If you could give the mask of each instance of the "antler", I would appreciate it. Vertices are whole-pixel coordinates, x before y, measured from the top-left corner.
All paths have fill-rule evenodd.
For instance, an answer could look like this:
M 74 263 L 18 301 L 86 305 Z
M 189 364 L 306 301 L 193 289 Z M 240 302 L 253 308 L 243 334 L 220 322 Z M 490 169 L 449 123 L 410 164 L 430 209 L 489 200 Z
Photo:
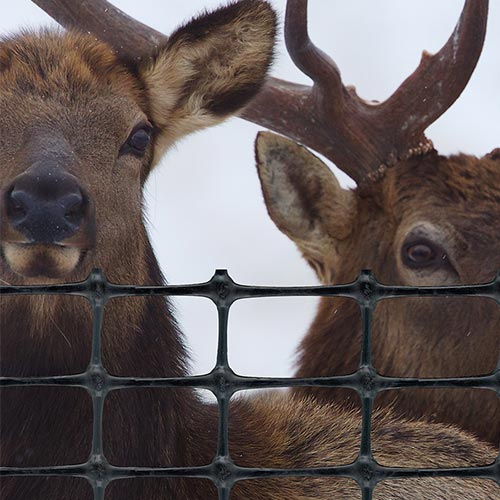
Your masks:
M 418 67 L 385 102 L 378 104 L 368 103 L 357 96 L 353 88 L 344 86 L 338 69 L 334 62 L 311 42 L 307 30 L 307 0 L 288 0 L 285 25 L 285 39 L 287 48 L 294 63 L 314 81 L 313 87 L 297 86 L 275 80 L 270 82 L 244 112 L 244 117 L 290 137 L 323 154 L 360 184 L 380 176 L 386 168 L 401 159 L 428 151 L 433 145 L 424 137 L 424 130 L 451 106 L 464 89 L 477 63 L 484 41 L 489 0 L 467 0 L 455 29 L 446 43 L 438 53 L 432 56 L 425 52 Z
M 378 104 L 368 103 L 357 96 L 353 88 L 344 86 L 338 69 L 334 62 L 311 42 L 307 29 L 307 0 L 288 0 L 285 23 L 285 38 L 288 51 L 295 64 L 314 81 L 313 87 L 295 84 L 270 77 L 262 91 L 242 113 L 242 117 L 290 137 L 324 155 L 354 179 L 359 185 L 377 177 L 389 166 L 412 155 L 428 151 L 433 146 L 424 136 L 425 129 L 450 107 L 464 89 L 477 63 L 484 41 L 489 0 L 466 0 L 461 16 L 450 38 L 438 53 L 432 56 L 425 52 L 417 69 L 385 102 Z M 136 59 L 150 56 L 158 44 L 165 40 L 165 36 L 131 18 L 104 0 L 32 0 L 65 27 L 89 31 L 110 44 L 122 55 Z
M 91 33 L 101 40 L 106 42 L 112 46 L 120 56 L 126 59 L 137 60 L 151 57 L 157 47 L 167 40 L 166 36 L 132 18 L 105 0 L 31 0 L 65 28 Z

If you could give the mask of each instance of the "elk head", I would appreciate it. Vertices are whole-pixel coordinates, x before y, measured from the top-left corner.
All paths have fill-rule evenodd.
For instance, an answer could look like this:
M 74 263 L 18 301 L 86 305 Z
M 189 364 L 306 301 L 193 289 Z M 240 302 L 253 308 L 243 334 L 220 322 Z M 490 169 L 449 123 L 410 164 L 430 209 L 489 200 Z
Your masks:
M 2 121 L 0 144 L 1 179 L 0 184 L 1 247 L 0 275 L 8 283 L 28 283 L 81 279 L 94 265 L 109 270 L 111 280 L 147 282 L 145 267 L 149 248 L 142 218 L 142 187 L 149 173 L 164 151 L 179 138 L 194 131 L 217 123 L 241 109 L 260 88 L 270 63 L 275 31 L 275 16 L 268 4 L 254 0 L 245 0 L 193 20 L 167 38 L 159 35 L 145 43 L 140 29 L 127 32 L 125 41 L 119 37 L 102 41 L 76 32 L 29 34 L 3 40 L 0 45 L 0 114 Z
M 337 66 L 310 42 L 307 32 L 307 1 L 288 0 L 285 32 L 288 49 L 296 65 L 315 81 L 312 88 L 285 83 L 268 86 L 251 108 L 246 111 L 246 116 L 296 140 L 327 157 L 357 182 L 355 190 L 342 189 L 331 171 L 307 149 L 271 133 L 262 133 L 256 143 L 257 163 L 267 209 L 277 227 L 294 241 L 323 284 L 351 282 L 363 268 L 372 269 L 376 277 L 384 283 L 418 286 L 459 285 L 492 281 L 500 268 L 500 150 L 495 150 L 481 158 L 462 154 L 446 157 L 439 155 L 423 132 L 455 101 L 467 83 L 481 51 L 486 27 L 487 1 L 467 1 L 456 29 L 436 56 L 425 53 L 419 66 L 384 103 L 376 104 L 361 100 L 352 88 L 343 86 Z M 481 375 L 495 371 L 499 359 L 500 310 L 493 300 L 473 298 L 435 299 L 414 298 L 379 302 L 373 324 L 374 367 L 385 375 L 423 377 Z M 359 361 L 359 308 L 350 301 L 325 299 L 309 332 L 300 347 L 299 376 L 330 375 L 355 371 Z M 460 423 L 496 443 L 500 435 L 498 399 L 493 391 L 454 393 L 452 403 L 413 391 L 406 408 L 407 412 Z M 324 390 L 315 393 L 330 398 Z

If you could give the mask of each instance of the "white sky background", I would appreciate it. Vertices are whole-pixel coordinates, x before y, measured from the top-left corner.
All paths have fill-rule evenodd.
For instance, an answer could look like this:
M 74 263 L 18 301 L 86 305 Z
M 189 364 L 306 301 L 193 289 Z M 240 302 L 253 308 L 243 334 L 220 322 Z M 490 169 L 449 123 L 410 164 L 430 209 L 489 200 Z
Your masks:
M 217 268 L 227 268 L 235 281 L 248 284 L 297 285 L 317 284 L 316 278 L 288 239 L 277 230 L 267 215 L 253 161 L 253 140 L 259 127 L 239 119 L 233 119 L 223 125 L 201 132 L 183 140 L 169 152 L 148 183 L 146 194 L 151 237 L 163 271 L 171 284 L 206 281 Z M 367 99 L 384 100 L 416 68 L 423 48 L 434 53 L 445 43 L 459 17 L 463 2 L 459 0 L 311 0 L 309 8 L 310 36 L 320 48 L 333 57 L 341 70 L 344 83 L 355 85 L 360 95 Z M 242 374 L 268 376 L 292 375 L 294 350 L 314 315 L 316 299 L 258 299 L 238 302 L 232 308 L 229 333 L 230 359 L 233 369 Z M 492 0 L 486 42 L 479 64 L 464 93 L 449 111 L 428 129 L 428 135 L 443 155 L 460 151 L 480 156 L 500 146 L 500 0 Z M 193 372 L 209 371 L 215 361 L 217 328 L 215 307 L 207 299 L 183 298 L 176 301 L 178 318 L 186 334 L 193 353 Z M 204 8 L 211 9 L 221 4 L 221 0 L 114 0 L 114 4 L 132 16 L 166 34 Z M 12 33 L 22 27 L 34 27 L 51 24 L 50 18 L 28 0 L 2 1 L 1 33 Z M 281 37 L 272 74 L 277 77 L 304 83 L 310 83 L 294 66 L 287 55 Z M 283 19 L 285 0 L 271 0 Z M 341 173 L 343 185 L 350 181 Z

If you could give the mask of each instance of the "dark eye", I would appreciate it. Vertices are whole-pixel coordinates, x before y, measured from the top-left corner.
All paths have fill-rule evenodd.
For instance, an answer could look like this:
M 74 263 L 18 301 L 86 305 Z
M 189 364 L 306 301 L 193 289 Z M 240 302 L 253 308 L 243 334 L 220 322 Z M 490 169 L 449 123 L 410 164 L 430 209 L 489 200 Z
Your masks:
M 446 264 L 448 260 L 446 253 L 441 247 L 432 242 L 425 240 L 421 240 L 419 241 L 412 241 L 405 244 L 402 249 L 402 259 L 404 264 L 414 269 L 435 266 L 435 267 Z
M 435 257 L 435 253 L 434 249 L 429 246 L 425 244 L 416 244 L 407 248 L 406 252 L 409 260 L 417 264 L 433 261 Z
M 151 138 L 152 128 L 147 125 L 142 125 L 137 127 L 132 131 L 127 140 L 123 145 L 120 150 L 120 155 L 131 153 L 139 156 L 143 156 L 150 142 Z

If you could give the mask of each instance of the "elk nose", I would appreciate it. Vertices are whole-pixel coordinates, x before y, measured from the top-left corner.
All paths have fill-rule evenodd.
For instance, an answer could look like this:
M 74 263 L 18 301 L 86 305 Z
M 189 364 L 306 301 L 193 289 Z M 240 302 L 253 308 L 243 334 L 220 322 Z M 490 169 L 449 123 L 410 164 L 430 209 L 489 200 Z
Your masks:
M 28 171 L 17 178 L 6 194 L 6 210 L 8 219 L 13 228 L 25 235 L 32 243 L 56 243 L 70 237 L 78 231 L 86 215 L 86 198 L 77 183 L 76 178 L 66 173 L 58 173 L 47 169 L 43 171 Z

